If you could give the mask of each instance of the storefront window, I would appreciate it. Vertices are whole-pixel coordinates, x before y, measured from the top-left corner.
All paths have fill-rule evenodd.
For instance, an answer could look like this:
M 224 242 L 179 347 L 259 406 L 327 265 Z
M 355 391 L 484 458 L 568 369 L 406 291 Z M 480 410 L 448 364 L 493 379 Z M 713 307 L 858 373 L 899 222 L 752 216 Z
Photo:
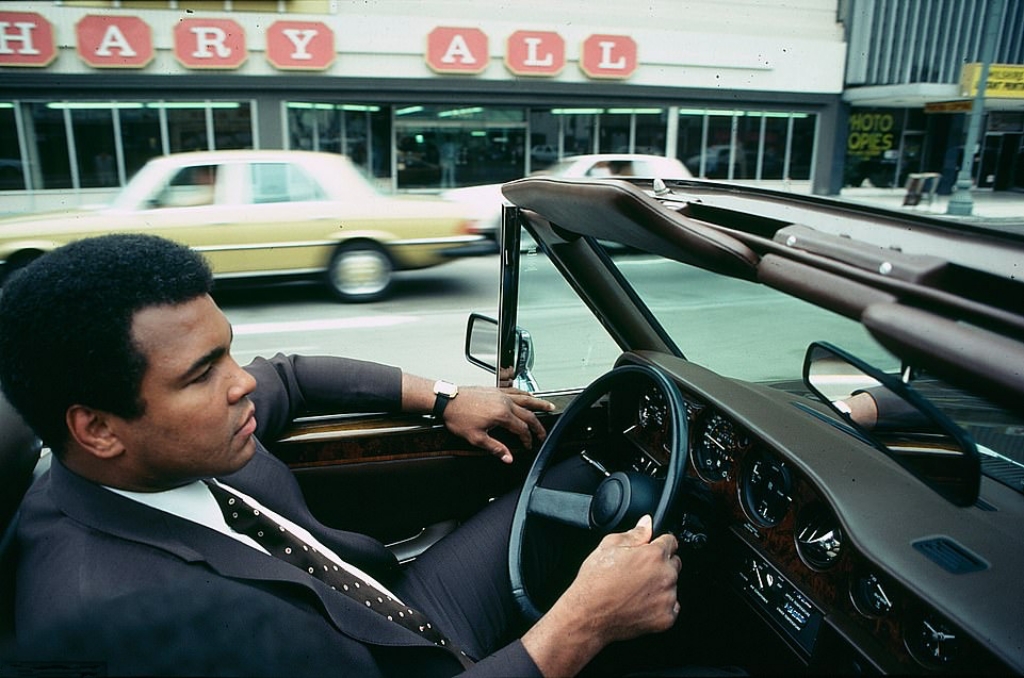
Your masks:
M 708 111 L 708 127 L 707 144 L 702 159 L 702 169 L 701 176 L 718 179 L 733 179 L 733 168 L 736 161 L 733 154 L 735 142 L 734 129 L 735 124 L 734 111 Z
M 522 177 L 525 173 L 526 125 L 524 109 L 507 109 L 476 106 L 428 106 L 411 105 L 398 107 L 394 110 L 397 166 L 395 172 L 397 189 L 443 188 L 503 182 Z
M 213 121 L 214 149 L 218 150 L 241 149 L 250 149 L 254 147 L 250 104 L 246 102 L 226 102 L 222 105 L 211 103 Z
M 169 103 L 163 106 L 167 122 L 169 149 L 171 153 L 210 150 L 210 146 L 205 106 L 200 103 L 192 104 L 182 103 Z
M 79 186 L 83 188 L 111 187 L 119 185 L 114 134 L 113 109 L 104 103 L 90 104 L 84 103 L 71 109 L 71 117 L 79 181 Z
M 631 114 L 620 112 L 604 112 L 599 117 L 599 152 L 606 153 L 629 153 L 631 148 Z
M 129 179 L 150 159 L 162 154 L 160 123 L 160 114 L 158 109 L 145 106 L 118 110 L 118 115 L 122 148 L 124 157 L 125 179 Z
M 564 155 L 570 155 L 589 154 L 597 151 L 594 142 L 594 129 L 597 115 L 602 109 L 591 109 L 557 108 L 552 110 L 552 114 L 563 116 Z
M 562 154 L 561 137 L 563 117 L 552 115 L 550 110 L 531 110 L 529 117 L 530 140 L 529 165 L 529 172 L 544 170 L 560 159 Z
M 677 155 L 696 177 L 730 180 L 810 180 L 814 148 L 816 116 L 797 112 L 731 111 L 696 109 L 680 109 L 677 142 Z
M 27 136 L 34 141 L 29 150 L 29 164 L 33 174 L 32 184 L 35 188 L 50 189 L 72 188 L 72 177 L 67 134 L 64 116 L 66 109 L 62 104 L 32 103 L 27 105 Z
M 736 129 L 736 138 L 733 153 L 732 180 L 752 180 L 757 179 L 757 166 L 761 142 L 763 117 L 761 113 L 755 112 L 738 112 L 735 119 Z
M 390 109 L 376 105 L 316 102 L 286 102 L 289 137 L 289 148 L 296 149 L 338 153 L 346 155 L 357 165 L 365 169 L 369 175 L 376 177 L 390 177 Z
M 657 108 L 641 108 L 633 110 L 634 124 L 634 143 L 631 152 L 655 155 L 666 155 L 666 147 L 667 110 Z
M 787 146 L 789 122 L 790 116 L 786 114 L 764 113 L 763 118 L 763 132 L 758 163 L 758 173 L 757 178 L 764 180 L 782 180 L 786 178 L 784 170 L 787 153 Z
M 343 104 L 341 107 L 340 152 L 348 156 L 358 165 L 367 168 L 370 152 L 370 133 L 372 129 L 371 113 L 380 109 L 375 107 Z
M 704 146 L 705 119 L 704 110 L 680 109 L 679 116 L 677 139 L 676 157 L 682 161 L 694 176 L 699 176 L 701 165 L 701 153 Z
M 434 191 L 452 187 L 505 182 L 548 167 L 566 156 L 603 152 L 674 154 L 697 176 L 738 181 L 811 179 L 817 117 L 808 113 L 730 109 L 679 108 L 674 149 L 666 149 L 668 109 L 657 107 L 508 108 L 467 105 L 383 105 L 362 103 L 284 101 L 287 128 L 286 147 L 344 154 L 390 188 Z M 0 190 L 25 189 L 22 167 L 30 168 L 28 185 L 35 189 L 113 188 L 125 182 L 152 157 L 166 153 L 214 149 L 258 148 L 252 101 L 187 101 L 0 103 Z M 24 129 L 16 127 L 19 110 Z
M 24 168 L 19 147 L 14 105 L 8 102 L 0 102 L 0 190 L 25 190 Z
M 530 114 L 530 155 L 532 171 L 543 170 L 565 156 L 596 153 L 639 153 L 664 155 L 667 123 L 667 111 L 661 108 L 556 108 L 545 110 L 532 110 Z
M 161 109 L 166 117 L 168 144 L 168 149 L 170 153 L 224 149 L 254 148 L 254 144 L 251 114 L 251 104 L 247 102 L 209 101 L 170 101 L 146 104 L 151 107 Z
M 600 141 L 599 148 L 600 152 L 615 153 L 642 153 L 658 155 L 665 155 L 666 110 L 659 108 L 608 108 L 599 117 Z
M 118 187 L 134 175 L 150 158 L 167 153 L 214 149 L 251 148 L 255 146 L 250 102 L 179 101 L 167 102 L 58 101 L 54 102 L 0 103 L 0 190 L 25 189 L 22 167 L 29 167 L 32 189 L 78 189 Z M 15 124 L 19 106 L 25 129 L 19 130 Z
M 794 114 L 792 118 L 790 149 L 791 157 L 789 167 L 788 179 L 795 180 L 810 180 L 813 171 L 816 127 L 817 118 L 813 115 L 805 114 Z
M 286 104 L 288 118 L 289 140 L 289 149 L 341 153 L 341 136 L 339 132 L 341 115 L 335 104 L 325 103 L 290 102 Z
M 875 187 L 892 187 L 896 183 L 897 163 L 899 156 L 899 145 L 902 133 L 901 112 L 893 109 L 864 109 L 853 109 L 850 115 L 848 123 L 845 185 L 857 187 L 867 183 Z

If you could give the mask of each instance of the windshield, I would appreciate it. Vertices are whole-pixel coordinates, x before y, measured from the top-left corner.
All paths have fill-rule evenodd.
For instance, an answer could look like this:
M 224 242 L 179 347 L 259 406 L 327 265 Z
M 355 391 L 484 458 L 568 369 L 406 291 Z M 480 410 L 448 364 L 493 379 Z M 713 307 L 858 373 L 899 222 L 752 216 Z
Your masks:
M 843 347 L 884 370 L 898 369 L 898 361 L 875 342 L 860 324 L 763 285 L 711 273 L 693 266 L 647 254 L 618 254 L 614 260 L 618 268 L 687 358 L 720 374 L 748 381 L 773 383 L 799 381 L 807 346 L 814 341 L 827 341 Z
M 605 248 L 612 262 L 688 360 L 728 377 L 803 393 L 802 369 L 808 345 L 815 341 L 833 343 L 885 373 L 903 374 L 901 362 L 874 340 L 860 323 L 760 284 L 723 276 L 658 256 L 609 245 Z M 622 350 L 594 314 L 573 291 L 548 258 L 525 233 L 521 267 L 518 325 L 529 333 L 534 345 L 533 376 L 541 392 L 581 389 L 613 366 Z M 923 378 L 915 371 L 910 385 L 922 383 L 921 393 L 978 443 L 984 474 L 1020 491 L 1024 475 L 1024 419 L 996 405 L 948 385 L 930 376 Z
M 748 381 L 789 385 L 801 382 L 804 353 L 812 341 L 827 341 L 845 349 L 885 371 L 899 372 L 899 361 L 876 342 L 860 324 L 762 285 L 716 274 L 655 255 L 626 251 L 610 245 L 607 250 L 613 262 L 686 358 L 723 375 Z M 519 324 L 531 334 L 535 348 L 534 376 L 542 390 L 557 390 L 582 387 L 611 367 L 622 350 L 536 246 L 524 249 L 521 266 Z

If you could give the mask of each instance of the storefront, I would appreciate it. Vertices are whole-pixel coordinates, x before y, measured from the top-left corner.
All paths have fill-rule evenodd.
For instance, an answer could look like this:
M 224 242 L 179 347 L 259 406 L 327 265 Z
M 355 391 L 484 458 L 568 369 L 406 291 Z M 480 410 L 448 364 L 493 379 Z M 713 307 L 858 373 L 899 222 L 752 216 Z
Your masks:
M 847 123 L 844 186 L 904 187 L 910 174 L 926 172 L 940 174 L 938 193 L 949 194 L 954 187 L 964 156 L 963 144 L 979 81 L 980 63 L 963 64 L 959 84 L 931 86 L 901 86 L 848 89 L 843 98 L 852 104 Z M 982 114 L 977 146 L 973 151 L 971 167 L 974 186 L 981 189 L 1004 190 L 1024 190 L 1024 83 L 1024 65 L 992 64 L 989 69 L 985 95 L 980 102 Z M 906 103 L 915 100 L 920 105 L 911 109 Z
M 51 202 L 96 202 L 105 199 L 154 155 L 206 149 L 255 148 L 305 149 L 347 154 L 386 190 L 423 191 L 516 179 L 571 154 L 606 152 L 651 153 L 678 157 L 699 177 L 776 184 L 820 192 L 832 184 L 834 139 L 842 76 L 842 41 L 809 40 L 796 47 L 765 34 L 751 55 L 726 52 L 666 62 L 682 33 L 642 28 L 611 34 L 600 28 L 562 24 L 551 30 L 484 20 L 461 27 L 432 24 L 422 17 L 303 15 L 211 12 L 209 17 L 169 10 L 119 11 L 31 2 L 0 4 L 0 188 L 9 204 L 34 209 Z M 811 72 L 798 61 L 811 52 L 819 63 Z
M 893 108 L 853 108 L 848 119 L 844 186 L 904 187 L 910 174 L 928 172 L 940 174 L 938 191 L 941 195 L 952 192 L 963 157 L 964 126 L 971 102 L 965 101 L 956 104 L 928 105 L 919 109 Z M 976 149 L 972 165 L 972 177 L 976 188 L 999 190 L 1024 189 L 1024 113 L 1009 111 L 991 111 L 984 117 L 982 141 Z

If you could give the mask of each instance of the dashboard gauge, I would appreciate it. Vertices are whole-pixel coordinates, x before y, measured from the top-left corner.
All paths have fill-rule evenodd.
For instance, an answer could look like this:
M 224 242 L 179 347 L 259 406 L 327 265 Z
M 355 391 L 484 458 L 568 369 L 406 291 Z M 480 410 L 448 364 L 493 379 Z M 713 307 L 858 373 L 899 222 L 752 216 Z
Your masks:
M 833 513 L 824 504 L 812 504 L 801 511 L 797 519 L 797 527 L 795 532 L 796 548 L 801 557 L 808 566 L 816 570 L 823 570 L 832 566 L 841 555 L 843 543 L 843 534 Z
M 744 464 L 743 476 L 741 480 L 740 491 L 744 507 L 749 517 L 756 523 L 762 526 L 769 527 L 779 524 L 786 515 L 791 505 L 792 477 L 786 464 L 767 452 L 757 451 L 748 456 Z
M 663 428 L 668 418 L 667 407 L 664 396 L 659 389 L 651 389 L 644 393 L 641 397 L 638 404 L 638 423 L 642 428 L 650 430 Z
M 642 454 L 634 465 L 634 470 L 655 475 L 661 467 L 666 466 L 670 458 L 671 424 L 668 406 L 663 393 L 659 389 L 651 388 L 640 395 L 636 407 L 636 423 L 625 430 L 626 437 L 636 445 Z
M 855 607 L 862 615 L 874 618 L 886 616 L 893 609 L 894 603 L 880 577 L 872 572 L 861 572 L 856 575 L 851 584 L 850 596 Z
M 703 420 L 694 443 L 693 458 L 695 467 L 699 475 L 707 481 L 714 482 L 729 479 L 732 475 L 737 453 L 749 447 L 750 443 L 748 438 L 737 430 L 731 422 L 718 413 L 712 413 Z
M 925 614 L 906 626 L 904 637 L 905 643 L 912 656 L 921 664 L 929 668 L 947 668 L 952 666 L 959 657 L 961 642 L 957 631 L 948 623 L 934 614 Z

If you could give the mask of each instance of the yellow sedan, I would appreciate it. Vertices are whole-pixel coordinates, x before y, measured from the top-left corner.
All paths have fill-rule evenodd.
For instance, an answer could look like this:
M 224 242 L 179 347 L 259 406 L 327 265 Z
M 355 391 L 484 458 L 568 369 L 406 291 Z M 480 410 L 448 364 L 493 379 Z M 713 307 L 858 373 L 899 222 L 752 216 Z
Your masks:
M 332 291 L 343 301 L 372 301 L 386 297 L 395 271 L 435 266 L 480 244 L 482 237 L 473 233 L 473 222 L 465 207 L 428 197 L 387 196 L 378 192 L 348 158 L 336 154 L 295 151 L 234 150 L 176 154 L 152 159 L 124 188 L 110 206 L 93 210 L 64 211 L 0 219 L 0 259 L 4 276 L 34 258 L 65 243 L 91 235 L 120 231 L 155 233 L 186 244 L 207 256 L 217 279 L 262 276 L 322 276 Z

